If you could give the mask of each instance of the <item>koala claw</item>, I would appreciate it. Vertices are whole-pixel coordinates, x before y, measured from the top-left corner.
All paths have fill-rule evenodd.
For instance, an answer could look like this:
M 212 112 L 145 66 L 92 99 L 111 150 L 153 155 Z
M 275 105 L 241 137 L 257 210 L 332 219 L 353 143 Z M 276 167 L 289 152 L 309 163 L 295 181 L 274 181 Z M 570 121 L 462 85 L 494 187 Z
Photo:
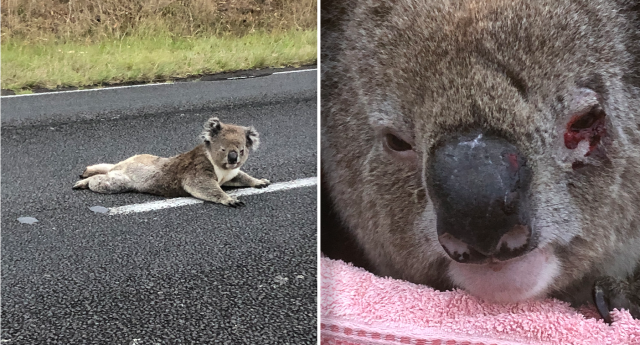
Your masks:
M 612 320 L 610 313 L 613 309 L 627 309 L 634 318 L 640 319 L 640 304 L 634 296 L 633 283 L 622 280 L 620 281 L 610 277 L 604 277 L 597 280 L 594 285 L 593 292 L 593 296 L 594 302 L 599 313 L 603 318 L 606 323 L 611 324 Z
M 77 181 L 72 188 L 73 189 L 84 189 L 88 188 L 86 181 L 82 180 L 81 181 Z
M 269 180 L 265 179 L 261 179 L 259 183 L 254 186 L 254 188 L 264 188 L 270 185 L 272 183 Z
M 245 206 L 245 203 L 236 199 L 232 200 L 225 204 L 227 205 L 234 208 L 241 207 Z
M 601 315 L 606 324 L 611 324 L 612 320 L 611 318 L 609 305 L 606 299 L 607 299 L 604 292 L 602 287 L 597 284 L 594 285 L 593 294 L 594 302 L 599 314 Z

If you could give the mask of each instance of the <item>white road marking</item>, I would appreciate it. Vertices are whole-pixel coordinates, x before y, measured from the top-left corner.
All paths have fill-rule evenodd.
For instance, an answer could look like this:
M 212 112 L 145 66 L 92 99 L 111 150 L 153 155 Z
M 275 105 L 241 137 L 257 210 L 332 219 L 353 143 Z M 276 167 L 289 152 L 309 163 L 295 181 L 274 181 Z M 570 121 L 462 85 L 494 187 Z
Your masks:
M 118 89 L 134 88 L 150 86 L 165 85 L 171 85 L 176 83 L 172 81 L 168 81 L 166 82 L 158 83 L 154 83 L 134 85 L 108 87 L 102 87 L 89 89 L 77 90 L 59 91 L 43 92 L 27 94 L 15 95 L 11 95 L 1 96 L 1 98 L 6 98 L 23 97 L 43 95 L 66 93 L 87 92 L 107 90 Z M 303 72 L 314 71 L 318 69 L 307 69 L 303 70 L 295 70 L 289 71 L 275 72 L 269 75 L 284 74 Z M 255 76 L 251 76 L 247 77 L 244 76 L 240 77 L 233 77 L 225 79 L 227 80 L 232 80 L 252 78 Z
M 21 223 L 25 224 L 29 224 L 30 225 L 38 222 L 38 220 L 36 218 L 32 217 L 20 217 L 16 219 Z
M 121 86 L 105 87 L 101 87 L 89 89 L 75 90 L 59 91 L 43 92 L 27 94 L 15 95 L 10 95 L 2 96 L 1 98 L 26 97 L 31 96 L 46 95 L 67 93 L 88 92 L 102 91 L 106 90 L 121 89 L 134 88 L 151 86 L 164 85 L 171 85 L 175 83 L 171 82 L 165 82 L 163 83 L 154 83 L 134 85 Z
M 317 67 L 316 69 L 312 69 L 296 70 L 288 71 L 276 72 L 272 73 L 273 75 L 280 74 L 298 73 L 300 72 L 317 71 Z
M 108 215 L 126 214 L 137 213 L 177 207 L 202 203 L 205 201 L 189 197 L 181 197 L 163 200 L 122 206 L 109 208 Z M 228 191 L 228 194 L 232 196 L 243 196 L 259 194 L 293 189 L 317 185 L 318 181 L 318 177 L 311 177 L 285 182 L 275 183 L 265 188 L 260 189 L 252 188 L 245 188 Z

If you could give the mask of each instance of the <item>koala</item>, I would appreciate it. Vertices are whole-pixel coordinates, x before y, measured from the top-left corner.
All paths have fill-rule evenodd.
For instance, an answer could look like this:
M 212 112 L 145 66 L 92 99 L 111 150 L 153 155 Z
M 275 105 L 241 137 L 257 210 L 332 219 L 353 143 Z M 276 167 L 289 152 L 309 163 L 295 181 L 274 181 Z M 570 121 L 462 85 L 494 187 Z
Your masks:
M 496 0 L 362 0 L 346 3 L 322 1 L 321 152 L 324 197 L 338 223 L 348 231 L 374 273 L 446 290 L 458 287 L 488 302 L 507 303 L 554 296 L 575 306 L 594 304 L 607 321 L 612 308 L 627 308 L 635 318 L 640 318 L 640 2 L 623 0 L 550 0 L 528 1 Z
M 269 185 L 270 181 L 266 179 L 257 179 L 240 170 L 248 158 L 249 150 L 256 150 L 259 145 L 259 134 L 254 128 L 222 123 L 217 117 L 212 117 L 206 122 L 201 136 L 203 142 L 190 151 L 173 157 L 167 158 L 146 154 L 136 155 L 116 164 L 99 164 L 88 166 L 73 187 L 75 189 L 89 189 L 95 192 L 107 194 L 129 192 L 139 192 L 171 197 L 192 196 L 196 198 L 233 207 L 244 206 L 243 202 L 225 193 L 220 186 L 247 187 L 262 188 Z

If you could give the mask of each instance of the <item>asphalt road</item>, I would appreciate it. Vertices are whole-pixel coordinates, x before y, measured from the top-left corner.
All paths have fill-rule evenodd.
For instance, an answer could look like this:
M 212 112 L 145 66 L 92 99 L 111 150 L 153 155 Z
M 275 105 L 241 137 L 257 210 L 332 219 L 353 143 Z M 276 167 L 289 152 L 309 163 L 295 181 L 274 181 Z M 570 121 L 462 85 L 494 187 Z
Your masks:
M 185 106 L 186 92 L 177 84 L 156 93 L 158 98 L 147 88 L 140 95 L 142 104 L 154 103 L 158 106 L 128 106 L 135 98 L 137 90 L 124 88 L 109 97 L 90 92 L 60 95 L 67 100 L 41 100 L 36 95 L 26 104 L 9 104 L 13 99 L 2 98 L 2 254 L 2 344 L 311 344 L 316 344 L 317 188 L 311 187 L 240 197 L 248 206 L 236 209 L 208 203 L 123 215 L 100 214 L 88 209 L 93 206 L 113 207 L 158 200 L 162 197 L 134 193 L 109 195 L 70 189 L 85 166 L 101 162 L 116 162 L 138 153 L 172 156 L 196 146 L 203 121 L 214 115 L 227 122 L 255 126 L 261 136 L 261 148 L 250 156 L 244 170 L 256 177 L 281 182 L 317 176 L 316 71 L 244 80 L 183 83 L 195 100 Z M 18 222 L 19 217 L 35 217 L 39 222 L 30 225 Z M 228 98 L 207 97 L 213 90 L 224 90 Z M 8 107 L 15 112 L 7 122 L 3 120 Z M 31 101 L 37 116 L 26 115 Z M 128 103 L 118 101 L 118 93 L 125 95 Z M 295 83 L 278 91 L 278 84 Z M 60 113 L 66 103 L 65 116 L 54 116 Z

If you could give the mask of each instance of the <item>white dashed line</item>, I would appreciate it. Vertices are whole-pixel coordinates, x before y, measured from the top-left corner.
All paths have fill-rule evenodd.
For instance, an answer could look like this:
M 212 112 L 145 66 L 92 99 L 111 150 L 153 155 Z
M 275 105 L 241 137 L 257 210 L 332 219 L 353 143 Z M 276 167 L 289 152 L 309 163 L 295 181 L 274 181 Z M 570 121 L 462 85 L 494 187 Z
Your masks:
M 144 212 L 203 203 L 205 201 L 189 197 L 182 197 L 144 203 L 109 208 L 108 215 L 127 214 Z M 250 188 L 237 189 L 229 191 L 228 194 L 232 196 L 244 196 L 288 190 L 298 188 L 313 186 L 317 185 L 317 177 L 311 177 L 285 182 L 275 183 L 265 188 L 260 189 Z

